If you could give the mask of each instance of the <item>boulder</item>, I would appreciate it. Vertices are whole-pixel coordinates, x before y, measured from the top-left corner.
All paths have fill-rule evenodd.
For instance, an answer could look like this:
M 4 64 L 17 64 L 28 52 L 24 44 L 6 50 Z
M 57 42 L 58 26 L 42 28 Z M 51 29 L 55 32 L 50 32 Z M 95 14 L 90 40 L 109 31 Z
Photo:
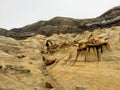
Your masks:
M 46 61 L 46 65 L 50 65 L 54 63 L 56 62 L 54 61 L 58 60 L 54 57 L 52 56 L 49 56 Z

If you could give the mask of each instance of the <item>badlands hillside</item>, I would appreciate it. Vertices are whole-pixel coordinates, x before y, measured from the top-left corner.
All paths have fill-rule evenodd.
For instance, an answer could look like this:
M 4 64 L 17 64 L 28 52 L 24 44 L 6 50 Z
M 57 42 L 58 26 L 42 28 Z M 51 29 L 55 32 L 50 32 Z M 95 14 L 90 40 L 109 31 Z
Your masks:
M 97 18 L 80 20 L 71 18 L 60 17 L 56 17 L 48 21 L 42 21 L 29 25 L 25 26 L 21 28 L 17 28 L 10 30 L 0 29 L 0 90 L 120 90 L 120 7 L 115 7 Z

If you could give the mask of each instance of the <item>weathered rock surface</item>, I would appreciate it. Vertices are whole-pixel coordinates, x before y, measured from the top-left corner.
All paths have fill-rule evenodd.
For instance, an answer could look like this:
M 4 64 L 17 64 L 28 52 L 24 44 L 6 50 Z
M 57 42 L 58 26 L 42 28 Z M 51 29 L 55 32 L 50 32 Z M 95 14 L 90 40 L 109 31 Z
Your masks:
M 119 90 L 120 88 L 119 86 L 120 82 L 120 71 L 119 73 L 120 67 L 120 46 L 119 48 L 120 42 L 120 28 L 119 26 L 117 27 L 108 28 L 100 29 L 96 29 L 92 32 L 86 31 L 81 34 L 55 34 L 49 37 L 47 37 L 43 35 L 38 35 L 22 40 L 15 40 L 15 39 L 3 36 L 0 36 L 0 89 L 7 90 L 5 89 L 12 90 L 48 90 L 50 89 L 46 87 L 49 87 L 55 90 L 75 90 L 79 88 L 82 89 L 80 88 L 87 90 L 97 90 L 95 89 L 104 90 Z M 82 46 L 84 45 L 80 43 L 83 43 L 88 46 L 93 46 L 95 47 L 84 49 L 80 49 L 84 47 Z M 107 48 L 106 46 L 102 45 L 102 49 L 97 47 L 98 51 L 97 50 L 95 46 L 100 46 L 105 43 L 106 41 L 108 44 Z M 49 40 L 53 43 L 48 43 L 48 48 L 46 45 L 46 41 L 47 41 Z M 49 64 L 50 65 L 46 65 L 46 60 L 48 60 Z M 46 82 L 49 82 L 49 85 L 46 86 Z M 43 57 L 47 57 L 44 59 L 43 61 Z M 98 58 L 98 54 L 99 56 L 99 61 Z

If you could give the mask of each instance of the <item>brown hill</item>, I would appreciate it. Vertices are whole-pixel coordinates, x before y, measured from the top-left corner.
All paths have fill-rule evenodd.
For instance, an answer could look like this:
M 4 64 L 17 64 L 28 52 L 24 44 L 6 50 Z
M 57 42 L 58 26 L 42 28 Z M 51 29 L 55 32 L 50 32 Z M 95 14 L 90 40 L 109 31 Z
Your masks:
M 49 36 L 50 36 L 56 33 L 58 34 L 63 33 L 80 33 L 86 30 L 90 30 L 89 31 L 93 30 L 97 28 L 103 28 L 115 26 L 119 26 L 120 24 L 120 6 L 114 8 L 109 10 L 102 15 L 96 18 L 90 19 L 78 19 L 63 17 L 57 17 L 50 19 L 52 20 L 44 21 L 40 21 L 30 25 L 25 26 L 21 28 L 16 28 L 12 29 L 9 31 L 4 30 L 3 32 L 3 29 L 0 33 L 0 35 L 2 35 L 15 38 L 18 39 L 24 39 L 28 37 L 34 36 L 38 34 Z
M 120 24 L 120 6 L 116 6 L 118 7 L 115 7 L 109 10 L 100 16 L 92 20 L 88 23 L 84 25 L 85 27 L 90 29 L 101 28 L 110 27 L 115 26 L 119 26 Z

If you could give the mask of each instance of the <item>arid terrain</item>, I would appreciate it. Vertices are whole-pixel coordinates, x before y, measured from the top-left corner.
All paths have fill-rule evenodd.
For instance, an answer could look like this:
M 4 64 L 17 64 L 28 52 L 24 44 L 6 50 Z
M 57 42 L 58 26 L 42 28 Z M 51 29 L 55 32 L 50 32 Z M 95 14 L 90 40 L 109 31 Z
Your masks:
M 29 25 L 19 28 L 10 30 L 0 29 L 0 90 L 120 90 L 120 7 L 115 7 L 102 15 L 96 18 L 92 19 L 79 20 L 77 19 L 60 17 L 56 17 L 48 21 L 42 21 Z

